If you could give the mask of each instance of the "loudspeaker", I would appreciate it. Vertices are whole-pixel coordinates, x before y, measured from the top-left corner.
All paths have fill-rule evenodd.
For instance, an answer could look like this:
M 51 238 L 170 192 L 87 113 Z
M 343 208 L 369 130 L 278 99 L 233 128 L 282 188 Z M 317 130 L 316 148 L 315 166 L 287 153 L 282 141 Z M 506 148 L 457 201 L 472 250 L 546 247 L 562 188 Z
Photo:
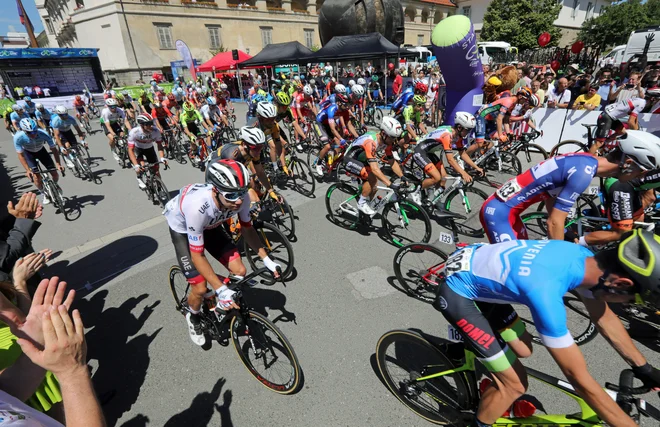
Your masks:
M 239 54 L 237 49 L 233 49 L 232 52 L 232 58 L 234 61 L 238 61 L 239 59 Z

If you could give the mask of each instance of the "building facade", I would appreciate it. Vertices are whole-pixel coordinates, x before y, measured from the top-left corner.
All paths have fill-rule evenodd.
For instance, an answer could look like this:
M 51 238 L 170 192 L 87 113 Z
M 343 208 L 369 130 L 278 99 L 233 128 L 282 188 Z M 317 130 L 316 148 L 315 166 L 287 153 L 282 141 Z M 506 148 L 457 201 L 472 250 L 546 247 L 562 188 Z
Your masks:
M 317 13 L 324 1 L 310 2 L 303 0 L 36 0 L 36 4 L 47 35 L 50 46 L 97 48 L 102 67 L 108 78 L 114 78 L 121 84 L 133 84 L 140 78 L 148 78 L 154 71 L 171 75 L 170 63 L 181 59 L 175 47 L 175 40 L 180 39 L 187 43 L 194 57 L 202 63 L 208 60 L 220 49 L 240 49 L 253 56 L 267 44 L 297 40 L 311 49 L 320 47 Z M 443 18 L 456 12 L 456 7 L 448 0 L 410 0 L 402 3 L 406 13 L 406 26 L 405 43 L 413 45 L 429 44 L 432 28 Z
M 4 36 L 0 36 L 0 47 L 11 48 L 25 48 L 30 46 L 30 42 L 27 33 L 15 32 L 9 32 Z
M 560 41 L 560 46 L 566 46 L 572 44 L 576 39 L 583 22 L 588 19 L 598 15 L 602 12 L 604 7 L 611 5 L 611 0 L 557 0 L 562 4 L 562 8 L 557 19 L 553 24 L 562 29 L 562 38 Z M 489 0 L 456 0 L 457 8 L 457 13 L 465 15 L 469 17 L 473 23 L 476 33 L 480 34 L 483 24 L 483 19 L 490 2 Z

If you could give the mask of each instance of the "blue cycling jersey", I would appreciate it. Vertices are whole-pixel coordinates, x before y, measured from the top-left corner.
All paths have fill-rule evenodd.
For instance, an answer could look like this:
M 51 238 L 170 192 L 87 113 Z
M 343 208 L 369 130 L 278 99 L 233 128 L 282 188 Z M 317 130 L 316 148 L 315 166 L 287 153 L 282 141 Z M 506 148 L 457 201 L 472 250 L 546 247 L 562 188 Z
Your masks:
M 30 101 L 31 102 L 25 102 L 25 111 L 29 114 L 34 114 L 36 109 L 36 105 L 34 102 Z
M 37 109 L 35 113 L 37 120 L 40 120 L 47 124 L 50 124 L 51 118 L 52 120 L 53 113 L 47 109 L 45 109 L 42 111 Z
M 337 114 L 338 110 L 338 105 L 334 104 L 330 104 L 319 112 L 316 117 L 317 123 L 322 123 L 327 122 L 334 119 Z
M 51 147 L 56 146 L 53 140 L 47 132 L 39 128 L 37 131 L 36 137 L 30 138 L 24 131 L 20 131 L 15 134 L 13 138 L 14 146 L 17 153 L 21 153 L 24 151 L 28 151 L 34 153 L 40 151 L 46 143 Z
M 326 108 L 331 105 L 336 103 L 336 95 L 333 93 L 327 97 L 319 103 L 319 108 L 322 110 Z
M 414 90 L 410 89 L 410 90 L 406 89 L 392 104 L 392 109 L 397 113 L 399 113 L 401 109 L 408 105 L 410 101 L 414 96 Z
M 574 341 L 567 328 L 567 318 L 563 298 L 565 293 L 578 287 L 583 282 L 585 271 L 585 259 L 594 255 L 587 249 L 577 244 L 556 240 L 515 240 L 491 245 L 485 244 L 472 245 L 452 254 L 445 264 L 446 284 L 456 293 L 470 300 L 499 303 L 517 303 L 525 305 L 529 308 L 536 328 L 545 346 L 555 348 L 562 348 L 573 345 Z
M 27 114 L 24 110 L 23 113 L 19 115 L 16 111 L 14 111 L 10 114 L 10 118 L 12 122 L 20 122 L 20 120 L 25 118 L 29 118 L 28 114 Z
M 76 119 L 67 113 L 67 117 L 63 119 L 58 115 L 54 115 L 51 121 L 51 127 L 60 131 L 67 131 L 71 130 L 71 127 L 77 125 Z

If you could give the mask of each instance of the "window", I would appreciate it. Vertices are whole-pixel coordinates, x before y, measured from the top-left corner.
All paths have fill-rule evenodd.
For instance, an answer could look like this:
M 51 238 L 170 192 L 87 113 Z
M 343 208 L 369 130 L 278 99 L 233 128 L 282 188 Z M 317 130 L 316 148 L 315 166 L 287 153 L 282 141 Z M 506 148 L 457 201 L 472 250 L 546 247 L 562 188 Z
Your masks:
M 592 14 L 594 6 L 592 2 L 589 2 L 587 6 L 585 18 L 585 20 L 590 18 L 591 13 Z
M 417 39 L 417 46 L 422 46 L 424 43 L 424 35 L 422 34 L 418 34 Z
M 579 0 L 574 0 L 573 5 L 573 9 L 571 13 L 571 18 L 575 19 L 577 15 L 577 13 L 579 9 L 579 4 L 580 6 Z
M 262 43 L 262 47 L 264 47 L 267 45 L 272 43 L 272 27 L 260 27 L 261 31 Z
M 312 29 L 304 29 L 305 42 L 305 46 L 310 49 L 313 47 L 314 43 L 314 30 Z
M 54 27 L 52 22 L 49 18 L 45 18 L 44 21 L 45 21 L 47 30 L 49 34 L 54 34 L 55 32 Z
M 157 34 L 159 41 L 160 49 L 174 49 L 174 44 L 172 34 L 172 24 L 154 24 L 156 28 Z
M 471 6 L 467 6 L 462 8 L 462 14 L 467 17 L 470 18 L 471 16 Z
M 219 49 L 222 44 L 221 41 L 220 31 L 220 27 L 218 26 L 207 26 L 208 32 L 209 33 L 210 47 L 212 49 Z

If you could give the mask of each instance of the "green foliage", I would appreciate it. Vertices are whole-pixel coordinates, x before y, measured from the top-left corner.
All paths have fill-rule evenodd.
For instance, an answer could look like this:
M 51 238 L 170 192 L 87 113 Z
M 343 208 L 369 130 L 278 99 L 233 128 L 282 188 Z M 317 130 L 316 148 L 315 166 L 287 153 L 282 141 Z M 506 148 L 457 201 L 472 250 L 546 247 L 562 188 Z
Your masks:
M 604 49 L 618 45 L 626 44 L 632 31 L 652 25 L 660 25 L 660 0 L 649 0 L 644 4 L 639 0 L 630 0 L 607 7 L 602 14 L 597 17 L 589 19 L 583 23 L 578 39 L 583 41 L 587 46 L 598 47 Z
M 218 54 L 218 53 L 227 52 L 228 50 L 227 48 L 222 45 L 217 49 L 210 49 L 209 52 L 210 52 L 212 57 Z
M 557 19 L 562 5 L 555 0 L 492 0 L 489 5 L 485 14 L 483 28 L 480 37 L 482 41 L 503 41 L 517 47 L 521 50 L 538 47 L 538 37 L 544 32 L 550 33 L 552 37 L 548 46 L 556 46 L 561 38 L 561 30 L 552 24 Z
M 313 46 L 309 49 L 313 52 L 315 52 L 319 50 L 320 48 L 320 46 L 316 45 L 311 45 Z

